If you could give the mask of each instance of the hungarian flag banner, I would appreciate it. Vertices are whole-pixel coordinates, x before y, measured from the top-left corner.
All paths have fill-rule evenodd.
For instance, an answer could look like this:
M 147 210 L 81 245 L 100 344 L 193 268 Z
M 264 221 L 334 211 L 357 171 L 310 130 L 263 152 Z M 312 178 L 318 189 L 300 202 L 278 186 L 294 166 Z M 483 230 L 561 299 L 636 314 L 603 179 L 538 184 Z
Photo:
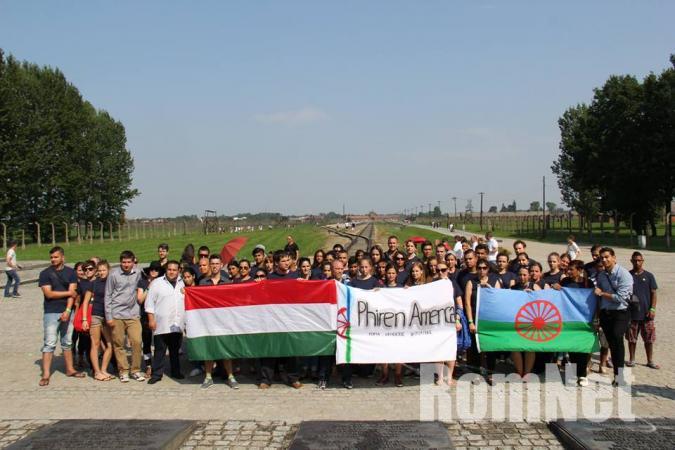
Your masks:
M 335 353 L 335 343 L 337 291 L 334 281 L 278 280 L 267 280 L 262 282 L 186 288 L 185 297 L 187 346 L 189 358 L 196 361 L 241 358 L 331 355 Z
M 589 353 L 597 349 L 597 337 L 592 323 L 597 305 L 597 299 L 591 289 L 564 288 L 560 290 L 548 289 L 529 292 L 505 289 L 479 288 L 477 306 L 477 344 L 480 351 L 513 351 L 572 352 Z

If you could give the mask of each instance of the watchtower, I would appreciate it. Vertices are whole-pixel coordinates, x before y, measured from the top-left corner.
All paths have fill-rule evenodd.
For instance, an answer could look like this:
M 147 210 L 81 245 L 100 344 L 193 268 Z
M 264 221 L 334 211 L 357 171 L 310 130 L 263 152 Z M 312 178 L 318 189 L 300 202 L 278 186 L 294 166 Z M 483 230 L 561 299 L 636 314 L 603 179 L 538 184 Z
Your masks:
M 219 231 L 218 219 L 217 214 L 215 210 L 205 210 L 203 218 L 203 224 L 204 234 L 215 233 Z

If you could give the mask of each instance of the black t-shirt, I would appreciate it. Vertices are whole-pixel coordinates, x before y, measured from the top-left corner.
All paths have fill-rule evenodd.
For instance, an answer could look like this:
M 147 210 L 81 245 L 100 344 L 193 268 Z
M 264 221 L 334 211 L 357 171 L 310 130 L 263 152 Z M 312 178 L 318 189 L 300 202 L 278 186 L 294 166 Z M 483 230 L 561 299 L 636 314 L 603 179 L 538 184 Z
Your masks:
M 217 284 L 213 282 L 210 276 L 200 279 L 198 283 L 199 286 L 212 286 L 217 285 L 232 284 L 232 281 L 227 278 L 223 278 L 221 272 L 221 276 Z
M 293 255 L 296 255 L 299 250 L 298 244 L 294 242 L 290 244 L 286 244 L 286 245 L 284 248 L 285 251 Z
M 515 283 L 516 281 L 516 276 L 514 273 L 507 270 L 505 273 L 501 274 L 497 274 L 500 280 L 501 288 L 506 289 L 510 289 L 510 284 L 512 279 Z
M 366 290 L 370 290 L 382 286 L 377 278 L 371 276 L 371 277 L 367 279 L 363 279 L 353 278 L 351 279 L 350 286 Z
M 572 288 L 584 288 L 585 286 L 569 277 L 566 277 L 560 281 L 560 285 L 563 287 Z
M 105 310 L 104 306 L 105 290 L 107 278 L 103 279 L 96 278 L 91 285 L 88 291 L 92 292 L 92 296 L 90 300 L 90 304 L 92 304 L 92 316 L 105 317 Z
M 410 259 L 406 259 L 405 263 L 405 267 L 406 271 L 409 271 L 414 263 L 417 262 L 422 262 L 420 258 L 416 256 L 414 256 L 414 257 Z
M 39 287 L 50 285 L 53 292 L 67 292 L 69 288 L 70 284 L 77 283 L 77 277 L 75 272 L 71 267 L 64 266 L 60 271 L 56 271 L 52 266 L 40 272 L 39 279 Z M 44 298 L 43 305 L 44 309 L 44 313 L 62 313 L 66 310 L 68 298 L 50 299 Z
M 592 261 L 584 265 L 584 269 L 588 278 L 593 280 L 596 278 L 597 272 L 597 265 L 596 261 Z
M 289 272 L 285 274 L 281 274 L 275 271 L 267 275 L 268 280 L 269 279 L 275 279 L 290 280 L 297 279 L 298 275 L 297 271 L 289 271 Z
M 556 274 L 553 274 L 549 271 L 544 274 L 542 279 L 547 285 L 552 286 L 555 284 L 560 284 L 563 273 L 564 272 L 560 271 Z
M 388 288 L 403 288 L 401 287 L 405 286 L 397 281 L 395 285 L 393 286 L 391 286 L 386 284 L 385 283 L 383 287 Z
M 478 273 L 472 273 L 467 269 L 462 269 L 458 274 L 456 280 L 460 287 L 461 287 L 462 291 L 466 291 L 466 286 L 468 281 L 470 280 L 475 282 L 478 277 Z
M 409 277 L 409 273 L 408 270 L 402 270 L 404 271 L 400 271 L 397 273 L 397 277 L 396 279 L 398 284 L 402 286 L 406 284 Z
M 522 291 L 526 289 L 534 290 L 534 283 L 530 281 L 531 282 L 528 282 L 526 286 L 524 286 L 519 283 L 514 284 L 513 287 L 510 288 L 513 290 L 520 290 Z
M 84 296 L 87 291 L 90 290 L 91 284 L 92 286 L 92 281 L 85 279 L 78 279 L 78 283 L 77 290 L 78 294 L 80 297 L 80 302 L 84 301 Z
M 658 287 L 655 278 L 652 273 L 643 270 L 640 274 L 636 274 L 634 270 L 630 270 L 634 282 L 633 287 L 633 292 L 640 300 L 640 317 L 645 317 L 651 305 L 651 290 L 656 290 Z

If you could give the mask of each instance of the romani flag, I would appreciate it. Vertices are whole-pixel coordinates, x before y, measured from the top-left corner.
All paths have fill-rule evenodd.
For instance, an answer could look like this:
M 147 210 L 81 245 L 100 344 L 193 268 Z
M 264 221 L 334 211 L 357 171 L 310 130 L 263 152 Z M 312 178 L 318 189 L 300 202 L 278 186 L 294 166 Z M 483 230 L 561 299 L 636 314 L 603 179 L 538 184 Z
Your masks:
M 187 345 L 190 360 L 196 361 L 241 358 L 330 355 L 335 353 L 337 291 L 334 281 L 278 280 L 266 280 L 262 282 L 186 288 L 185 300 Z
M 597 337 L 592 323 L 597 305 L 597 298 L 590 289 L 564 288 L 560 290 L 548 289 L 529 292 L 504 289 L 480 288 L 478 292 L 476 334 L 479 351 L 521 351 L 572 352 L 589 353 L 597 349 Z

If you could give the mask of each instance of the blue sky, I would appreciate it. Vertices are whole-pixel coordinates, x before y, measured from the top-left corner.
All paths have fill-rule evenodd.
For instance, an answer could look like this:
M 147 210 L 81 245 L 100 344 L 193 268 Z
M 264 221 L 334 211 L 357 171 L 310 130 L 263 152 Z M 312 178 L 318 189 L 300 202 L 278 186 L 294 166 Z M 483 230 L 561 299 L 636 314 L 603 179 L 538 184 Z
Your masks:
M 674 1 L 532 2 L 480 1 L 339 1 L 161 2 L 99 1 L 41 2 L 0 0 L 0 47 L 19 58 L 60 68 L 89 102 L 108 111 L 126 126 L 129 148 L 135 159 L 134 185 L 142 192 L 129 207 L 129 217 L 201 214 L 206 207 L 224 213 L 271 211 L 296 214 L 346 210 L 354 212 L 392 212 L 439 201 L 446 212 L 454 195 L 461 210 L 469 198 L 477 209 L 480 191 L 485 192 L 484 208 L 515 200 L 521 208 L 541 198 L 541 176 L 547 175 L 547 198 L 561 203 L 550 167 L 558 152 L 557 120 L 567 107 L 591 100 L 593 88 L 601 85 L 609 75 L 630 73 L 639 77 L 668 68 L 669 53 L 675 53 Z

